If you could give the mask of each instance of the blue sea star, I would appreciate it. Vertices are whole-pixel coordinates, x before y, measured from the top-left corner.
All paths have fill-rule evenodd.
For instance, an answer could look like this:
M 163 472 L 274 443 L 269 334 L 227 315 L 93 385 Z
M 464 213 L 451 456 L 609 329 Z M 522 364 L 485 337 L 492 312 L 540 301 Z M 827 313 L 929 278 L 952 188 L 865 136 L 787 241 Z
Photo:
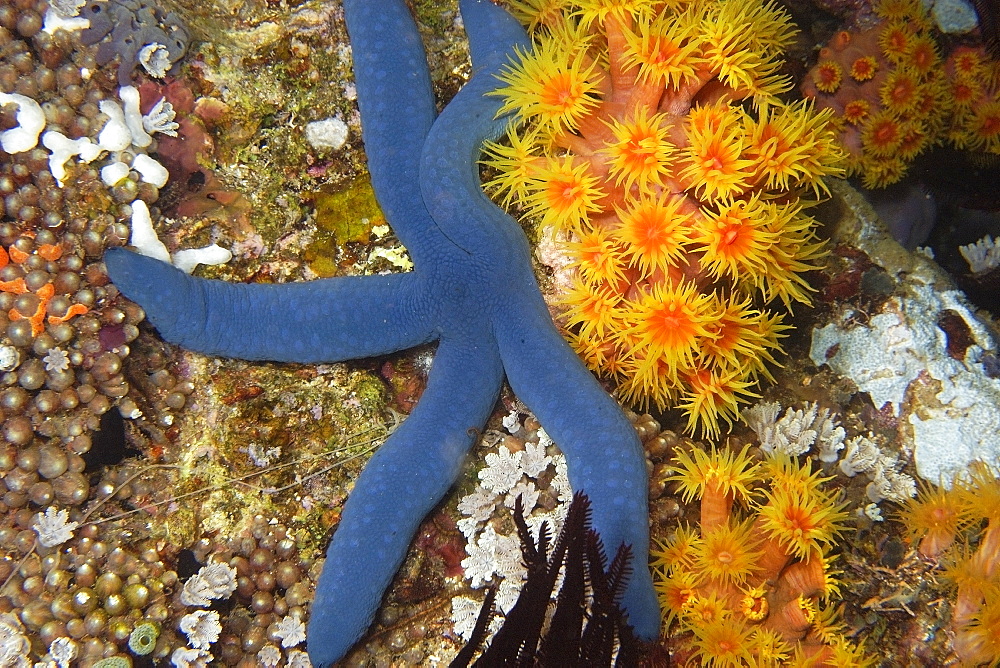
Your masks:
M 203 353 L 247 359 L 306 363 L 338 361 L 380 355 L 437 340 L 438 345 L 426 390 L 414 411 L 369 460 L 346 504 L 329 547 L 309 619 L 308 650 L 314 666 L 327 666 L 342 657 L 367 629 L 421 521 L 452 486 L 475 436 L 494 408 L 504 377 L 566 454 L 571 485 L 591 497 L 594 527 L 611 553 L 623 542 L 642 560 L 648 552 L 647 477 L 644 454 L 633 427 L 617 405 L 568 346 L 552 322 L 531 268 L 529 246 L 521 228 L 482 193 L 477 166 L 483 140 L 498 135 L 509 119 L 497 118 L 496 75 L 518 49 L 530 45 L 523 28 L 505 11 L 484 0 L 460 0 L 472 55 L 473 76 L 436 119 L 430 76 L 416 26 L 403 0 L 344 0 L 345 17 L 353 48 L 355 76 L 371 179 L 384 214 L 414 260 L 413 272 L 384 276 L 344 277 L 280 285 L 243 285 L 193 278 L 161 262 L 120 249 L 109 250 L 104 259 L 111 279 L 127 297 L 141 304 L 164 339 Z M 659 629 L 659 613 L 648 567 L 641 561 L 635 568 L 622 603 L 638 636 L 652 640 Z

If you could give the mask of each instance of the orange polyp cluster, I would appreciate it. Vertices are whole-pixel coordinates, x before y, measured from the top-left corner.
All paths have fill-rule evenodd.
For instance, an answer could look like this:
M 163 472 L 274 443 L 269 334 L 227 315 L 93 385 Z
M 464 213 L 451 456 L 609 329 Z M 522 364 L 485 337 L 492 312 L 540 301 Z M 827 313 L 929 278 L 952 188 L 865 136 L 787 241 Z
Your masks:
M 957 478 L 949 489 L 924 484 L 916 498 L 911 500 L 902 511 L 900 518 L 912 540 L 920 539 L 918 550 L 922 555 L 945 562 L 944 577 L 958 588 L 952 610 L 951 629 L 954 634 L 954 649 L 963 665 L 997 664 L 1000 660 L 1000 481 L 997 470 L 982 462 L 975 462 L 966 476 Z
M 1000 153 L 1000 64 L 988 58 L 982 48 L 959 46 L 943 59 L 924 5 L 918 0 L 882 0 L 875 8 L 882 21 L 858 33 L 840 32 L 820 52 L 819 60 L 802 83 L 802 94 L 815 100 L 818 107 L 832 110 L 841 120 L 840 140 L 848 155 L 848 171 L 861 176 L 864 187 L 881 188 L 902 180 L 914 158 L 929 148 L 946 141 L 959 149 Z M 832 86 L 832 66 L 839 66 L 850 74 Z
M 26 320 L 30 323 L 32 336 L 37 337 L 44 331 L 46 322 L 51 325 L 63 323 L 78 315 L 87 314 L 88 308 L 81 304 L 71 304 L 63 314 L 49 313 L 50 303 L 55 295 L 55 286 L 50 281 L 31 291 L 22 275 L 6 281 L 0 281 L 0 291 L 16 295 L 32 294 L 33 298 L 8 310 L 8 317 L 11 321 Z M 54 262 L 62 257 L 62 247 L 54 244 L 40 244 L 29 253 L 20 250 L 16 245 L 12 244 L 5 250 L 0 247 L 0 270 L 12 263 L 16 265 L 24 265 L 32 255 L 37 255 L 49 262 Z M 26 232 L 27 237 L 34 236 Z
M 810 288 L 800 275 L 817 267 L 824 252 L 800 198 L 825 194 L 824 178 L 841 174 L 829 113 L 816 113 L 808 103 L 785 103 L 779 98 L 791 85 L 778 74 L 780 55 L 794 34 L 788 16 L 774 4 L 747 0 L 660 1 L 654 0 L 518 0 L 513 7 L 520 18 L 535 29 L 536 47 L 513 62 L 502 76 L 503 109 L 522 120 L 503 143 L 487 144 L 488 162 L 499 172 L 488 184 L 504 204 L 519 204 L 539 219 L 570 258 L 575 276 L 558 282 L 567 287 L 559 296 L 568 337 L 591 368 L 616 382 L 622 397 L 641 406 L 683 407 L 690 427 L 716 436 L 735 417 L 779 347 L 782 315 L 764 309 L 769 301 L 808 303 Z M 710 326 L 722 315 L 727 325 Z
M 829 666 L 865 666 L 871 662 L 845 640 L 829 600 L 839 593 L 828 553 L 846 518 L 843 506 L 825 486 L 828 479 L 792 458 L 781 455 L 754 463 L 746 446 L 738 453 L 726 448 L 677 449 L 671 471 L 684 503 L 700 500 L 699 528 L 681 527 L 651 555 L 667 633 L 675 639 L 677 665 L 774 665 L 797 656 L 800 665 Z

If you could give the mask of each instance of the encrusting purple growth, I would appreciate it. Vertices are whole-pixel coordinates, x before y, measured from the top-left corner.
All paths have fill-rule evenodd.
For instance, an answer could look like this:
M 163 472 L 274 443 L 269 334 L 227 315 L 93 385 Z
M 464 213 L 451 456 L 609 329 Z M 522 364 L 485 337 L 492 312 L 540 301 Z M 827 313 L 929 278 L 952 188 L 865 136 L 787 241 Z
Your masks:
M 80 15 L 90 21 L 90 27 L 82 31 L 81 40 L 88 45 L 100 43 L 97 53 L 97 63 L 103 66 L 119 56 L 118 79 L 121 86 L 131 85 L 135 68 L 142 65 L 150 75 L 160 78 L 172 70 L 185 54 L 190 37 L 189 32 L 178 15 L 173 12 L 165 12 L 154 4 L 141 0 L 108 0 L 87 3 L 81 10 Z

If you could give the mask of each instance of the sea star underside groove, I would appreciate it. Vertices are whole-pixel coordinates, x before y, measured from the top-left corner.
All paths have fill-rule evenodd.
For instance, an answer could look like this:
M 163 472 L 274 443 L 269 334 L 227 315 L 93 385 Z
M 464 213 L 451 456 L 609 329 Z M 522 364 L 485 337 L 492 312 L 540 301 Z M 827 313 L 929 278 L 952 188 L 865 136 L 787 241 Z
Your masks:
M 343 277 L 279 285 L 246 285 L 192 278 L 165 263 L 115 248 L 104 256 L 109 274 L 124 295 L 140 304 L 165 340 L 207 354 L 246 359 L 306 363 L 341 361 L 390 353 L 434 340 L 439 342 L 426 390 L 415 409 L 369 461 L 345 505 L 319 581 L 308 626 L 308 651 L 314 666 L 327 666 L 342 657 L 367 629 L 421 521 L 453 485 L 474 436 L 494 408 L 504 377 L 566 454 L 571 485 L 591 498 L 594 525 L 610 554 L 623 542 L 639 557 L 622 603 L 638 636 L 649 640 L 658 634 L 659 614 L 648 567 L 647 480 L 644 455 L 632 425 L 555 329 L 531 269 L 529 245 L 520 227 L 482 193 L 477 166 L 483 140 L 497 136 L 509 119 L 496 117 L 501 98 L 489 95 L 499 85 L 496 75 L 517 49 L 530 45 L 523 28 L 505 11 L 486 0 L 460 0 L 472 55 L 473 77 L 437 117 L 425 55 L 416 26 L 403 0 L 344 0 L 345 17 L 353 49 L 356 84 L 370 173 L 383 212 L 414 261 L 413 272 L 384 276 Z

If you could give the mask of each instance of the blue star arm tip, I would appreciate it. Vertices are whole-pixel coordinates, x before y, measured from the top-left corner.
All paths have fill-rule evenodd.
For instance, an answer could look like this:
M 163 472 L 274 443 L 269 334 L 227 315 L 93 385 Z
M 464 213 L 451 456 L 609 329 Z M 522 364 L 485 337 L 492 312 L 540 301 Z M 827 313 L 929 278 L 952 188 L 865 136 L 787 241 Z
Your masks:
M 634 563 L 622 600 L 622 606 L 637 637 L 647 641 L 657 638 L 660 625 L 660 613 L 647 560 L 649 542 L 648 519 L 648 480 L 645 456 L 635 429 L 618 406 L 564 340 L 541 303 L 532 317 L 525 317 L 524 310 L 508 314 L 513 326 L 497 332 L 497 338 L 509 383 L 517 396 L 531 409 L 548 434 L 560 447 L 567 459 L 567 467 L 572 490 L 587 493 L 591 502 L 592 526 L 601 537 L 606 551 L 611 555 L 623 543 L 632 547 Z M 528 348 L 522 341 L 533 341 Z
M 143 306 L 148 318 L 165 340 L 204 354 L 255 360 L 308 363 L 332 362 L 391 353 L 433 340 L 437 336 L 424 301 L 418 294 L 422 287 L 415 274 L 338 278 L 287 284 L 235 284 L 189 276 L 164 262 L 118 248 L 106 252 L 105 263 L 111 280 L 125 296 Z
M 434 234 L 428 235 L 433 226 L 421 204 L 418 178 L 420 153 L 418 147 L 422 146 L 436 116 L 436 109 L 431 80 L 420 35 L 407 7 L 401 2 L 378 0 L 344 0 L 345 19 L 351 41 L 358 102 L 363 120 L 362 133 L 372 181 L 382 210 L 397 236 L 407 248 L 418 270 L 428 263 L 427 254 L 440 241 Z
M 429 383 L 416 409 L 370 459 L 347 501 L 327 553 L 312 607 L 308 628 L 308 652 L 313 665 L 319 668 L 339 660 L 370 626 L 383 595 L 402 562 L 419 524 L 453 485 L 476 432 L 492 412 L 503 380 L 502 364 L 495 350 L 484 352 L 481 343 L 488 334 L 460 341 L 445 339 L 439 345 L 430 374 Z M 461 394 L 465 401 L 454 400 Z

